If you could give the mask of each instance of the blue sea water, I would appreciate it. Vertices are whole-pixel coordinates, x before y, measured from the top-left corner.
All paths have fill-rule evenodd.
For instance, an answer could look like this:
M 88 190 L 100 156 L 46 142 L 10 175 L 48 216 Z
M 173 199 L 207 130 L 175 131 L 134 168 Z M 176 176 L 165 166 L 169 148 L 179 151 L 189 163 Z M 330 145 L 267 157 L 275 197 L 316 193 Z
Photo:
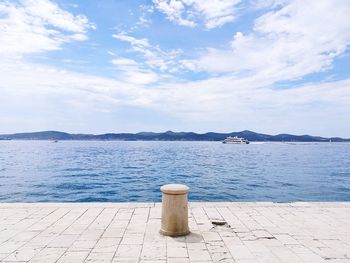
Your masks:
M 247 145 L 229 145 L 218 142 L 150 142 L 132 141 L 128 142 L 116 141 L 60 141 L 56 143 L 49 141 L 0 141 L 0 202 L 79 202 L 108 201 L 116 202 L 133 201 L 161 201 L 160 185 L 171 183 L 184 183 L 190 187 L 190 201 L 273 201 L 277 202 L 294 201 L 350 201 L 350 143 L 254 143 Z

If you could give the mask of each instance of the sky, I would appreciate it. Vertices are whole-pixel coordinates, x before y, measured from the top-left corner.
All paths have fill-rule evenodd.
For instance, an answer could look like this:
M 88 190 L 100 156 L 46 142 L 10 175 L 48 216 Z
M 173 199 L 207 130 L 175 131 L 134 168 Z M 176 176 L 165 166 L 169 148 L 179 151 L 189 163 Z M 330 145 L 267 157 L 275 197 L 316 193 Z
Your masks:
M 241 0 L 102 0 L 0 0 L 0 133 L 7 133 L 54 130 L 76 133 L 90 133 L 160 131 L 228 132 L 246 130 L 272 134 L 284 133 L 350 137 L 350 0 Z

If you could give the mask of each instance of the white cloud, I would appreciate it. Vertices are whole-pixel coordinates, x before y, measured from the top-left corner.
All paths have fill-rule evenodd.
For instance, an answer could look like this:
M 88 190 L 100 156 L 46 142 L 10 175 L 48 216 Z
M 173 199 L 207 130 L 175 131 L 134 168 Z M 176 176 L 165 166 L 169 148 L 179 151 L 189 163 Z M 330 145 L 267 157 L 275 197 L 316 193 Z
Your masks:
M 202 21 L 207 29 L 219 27 L 236 19 L 237 11 L 237 6 L 240 2 L 240 0 L 169 0 L 153 0 L 156 8 L 160 11 L 166 15 L 169 20 L 183 26 L 194 27 L 198 25 Z
M 346 48 L 350 42 L 350 25 L 348 15 L 350 11 L 350 3 L 346 0 L 330 1 L 326 0 L 310 1 L 286 1 L 282 7 L 270 11 L 256 19 L 253 32 L 245 34 L 238 31 L 234 36 L 230 48 L 226 50 L 210 49 L 197 60 L 192 61 L 196 69 L 216 73 L 263 75 L 267 76 L 271 81 L 288 80 L 302 77 L 308 74 L 322 71 L 331 67 L 334 58 L 345 52 Z
M 252 7 L 257 10 L 262 9 L 268 9 L 280 7 L 286 4 L 286 3 L 291 0 L 266 0 L 262 1 L 258 0 L 252 0 L 251 3 Z
M 0 3 L 0 53 L 2 57 L 6 56 L 11 57 L 14 55 L 20 55 L 32 53 L 49 51 L 59 49 L 63 43 L 74 41 L 82 41 L 88 39 L 86 34 L 89 29 L 94 29 L 95 25 L 89 22 L 85 15 L 74 15 L 62 9 L 52 1 L 46 0 L 21 0 L 19 1 L 7 1 Z
M 153 72 L 149 71 L 146 71 L 138 69 L 133 69 L 135 70 L 130 70 L 124 71 L 124 73 L 122 76 L 122 77 L 126 82 L 138 85 L 146 85 L 157 82 L 159 79 L 158 75 Z
M 182 52 L 182 51 L 178 49 L 177 50 L 163 51 L 159 46 L 155 45 L 151 45 L 148 39 L 144 38 L 140 39 L 136 38 L 125 33 L 120 33 L 118 34 L 113 34 L 113 38 L 123 41 L 128 42 L 131 46 L 132 51 L 142 54 L 142 60 L 137 62 L 140 64 L 143 63 L 147 66 L 154 70 L 165 72 L 172 72 L 179 69 L 179 65 L 177 61 L 178 57 Z
M 180 50 L 165 51 L 145 38 L 138 38 L 124 33 L 112 35 L 115 39 L 129 43 L 131 51 L 138 54 L 134 58 L 117 56 L 120 52 L 109 52 L 116 71 L 116 78 L 99 77 L 89 74 L 81 74 L 48 66 L 27 63 L 15 56 L 59 49 L 65 42 L 84 40 L 88 30 L 94 27 L 89 21 L 73 15 L 68 15 L 61 9 L 51 16 L 29 7 L 40 2 L 25 1 L 18 3 L 8 2 L 0 4 L 0 91 L 0 121 L 3 127 L 32 127 L 36 131 L 40 127 L 65 129 L 68 118 L 77 132 L 82 131 L 78 123 L 85 122 L 90 116 L 94 116 L 86 127 L 93 130 L 97 122 L 107 115 L 112 117 L 102 126 L 115 131 L 136 123 L 133 131 L 145 129 L 155 117 L 144 113 L 148 110 L 164 114 L 169 122 L 165 123 L 158 122 L 157 126 L 169 130 L 169 123 L 180 122 L 181 126 L 174 128 L 200 131 L 249 129 L 271 133 L 285 131 L 296 133 L 306 133 L 347 136 L 349 132 L 348 117 L 350 113 L 350 79 L 339 81 L 301 85 L 288 89 L 275 89 L 273 83 L 279 80 L 296 78 L 331 67 L 333 59 L 343 53 L 349 42 L 349 27 L 347 16 L 350 11 L 346 1 L 328 2 L 323 0 L 314 5 L 313 1 L 289 2 L 277 6 L 270 2 L 267 13 L 256 20 L 254 29 L 249 33 L 235 33 L 228 50 L 208 49 L 208 53 L 195 60 L 185 59 Z M 165 83 L 163 75 L 184 69 L 203 70 L 217 75 L 200 81 L 171 79 Z M 136 119 L 128 120 L 136 108 L 143 113 Z M 215 19 L 205 19 L 206 27 L 210 21 L 215 24 L 219 16 L 214 14 Z M 119 122 L 114 119 L 117 114 L 127 116 Z M 55 12 L 51 5 L 43 5 L 48 12 Z M 175 3 L 173 8 L 181 10 L 181 6 Z M 124 114 L 119 113 L 125 108 L 129 110 Z M 222 19 L 231 19 L 227 13 Z M 54 126 L 61 122 L 63 126 Z M 66 63 L 73 62 L 67 58 Z
M 85 33 L 88 28 L 95 28 L 95 26 L 88 21 L 87 17 L 83 15 L 79 15 L 75 16 L 72 14 L 62 9 L 55 3 L 51 1 L 47 0 L 21 0 L 25 13 L 33 18 L 40 19 L 40 23 L 52 25 L 52 26 L 68 31 L 78 33 Z
M 139 85 L 147 85 L 153 83 L 154 83 L 159 80 L 159 75 L 149 70 L 142 68 L 135 60 L 127 58 L 117 58 L 111 60 L 111 63 L 116 66 L 116 70 L 120 73 L 118 77 L 121 80 L 125 81 L 125 82 L 134 84 Z
M 345 119 L 350 115 L 350 80 L 304 85 L 297 88 L 280 90 L 265 86 L 269 81 L 262 78 L 222 77 L 184 83 L 166 83 L 149 86 L 141 85 L 150 82 L 151 76 L 135 76 L 130 72 L 130 78 L 136 79 L 134 83 L 84 74 L 63 71 L 50 67 L 19 63 L 5 65 L 0 73 L 0 86 L 1 92 L 0 101 L 2 116 L 19 112 L 29 114 L 31 121 L 35 121 L 36 112 L 44 113 L 49 115 L 48 119 L 56 119 L 73 114 L 106 114 L 117 112 L 124 107 L 130 107 L 142 109 L 150 109 L 168 116 L 169 120 L 180 120 L 190 130 L 204 131 L 210 127 L 215 127 L 215 130 L 228 130 L 251 129 L 274 133 L 284 131 L 299 133 L 319 133 L 323 135 L 340 135 L 345 136 L 349 131 L 348 124 Z M 148 120 L 146 118 L 137 128 L 142 130 L 142 125 L 146 125 Z M 118 128 L 128 123 L 118 123 Z M 333 125 L 324 125 L 325 120 Z
M 152 21 L 148 16 L 154 12 L 154 7 L 151 5 L 142 5 L 138 8 L 140 8 L 141 14 L 139 17 L 138 21 L 137 21 L 135 26 L 131 29 L 133 30 L 137 29 L 141 27 L 147 27 L 152 24 Z
M 119 40 L 129 42 L 131 45 L 139 47 L 144 47 L 146 48 L 151 46 L 148 41 L 148 39 L 138 39 L 134 37 L 130 36 L 125 33 L 121 33 L 117 34 L 113 34 L 112 37 Z
M 114 59 L 110 62 L 113 64 L 119 66 L 136 66 L 137 64 L 138 63 L 134 60 L 126 58 L 122 58 L 118 59 Z
M 28 97 L 35 97 L 43 99 L 42 103 L 46 103 L 45 98 L 57 98 L 57 103 L 64 104 L 68 101 L 74 101 L 80 105 L 82 104 L 98 106 L 125 105 L 135 105 L 134 101 L 138 101 L 145 91 L 134 85 L 108 78 L 99 77 L 87 74 L 83 74 L 61 70 L 47 66 L 17 62 L 15 63 L 2 64 L 2 69 L 0 73 L 1 82 L 0 87 L 3 95 L 1 98 L 5 104 L 6 95 L 10 95 L 19 100 L 24 100 Z

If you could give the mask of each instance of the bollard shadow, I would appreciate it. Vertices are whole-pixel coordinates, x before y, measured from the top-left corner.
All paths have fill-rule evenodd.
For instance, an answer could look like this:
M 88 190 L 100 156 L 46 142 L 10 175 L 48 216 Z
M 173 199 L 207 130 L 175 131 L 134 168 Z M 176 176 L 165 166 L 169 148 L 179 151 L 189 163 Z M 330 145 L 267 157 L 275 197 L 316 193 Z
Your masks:
M 182 243 L 198 243 L 203 242 L 203 238 L 202 235 L 198 234 L 199 233 L 190 232 L 188 235 L 179 237 L 172 237 L 173 240 Z
M 190 234 L 186 236 L 186 242 L 189 243 L 198 243 L 203 241 L 203 236 L 197 233 L 191 232 L 190 233 Z

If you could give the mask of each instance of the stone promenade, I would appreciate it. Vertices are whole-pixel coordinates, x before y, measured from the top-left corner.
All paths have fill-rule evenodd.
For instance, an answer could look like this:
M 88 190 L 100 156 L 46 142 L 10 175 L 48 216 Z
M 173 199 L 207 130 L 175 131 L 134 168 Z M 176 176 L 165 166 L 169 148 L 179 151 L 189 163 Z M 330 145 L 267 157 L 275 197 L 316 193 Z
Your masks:
M 302 262 L 311 263 L 316 262 L 339 263 L 350 262 L 350 203 L 190 203 L 189 222 L 192 233 L 186 237 L 173 238 L 161 236 L 158 232 L 160 225 L 161 203 L 40 203 L 26 204 L 16 203 L 12 204 L 0 203 L 0 262 L 123 262 L 173 263 L 192 262 L 230 262 L 249 263 Z M 221 226 L 213 225 L 212 220 L 223 220 L 228 223 Z

